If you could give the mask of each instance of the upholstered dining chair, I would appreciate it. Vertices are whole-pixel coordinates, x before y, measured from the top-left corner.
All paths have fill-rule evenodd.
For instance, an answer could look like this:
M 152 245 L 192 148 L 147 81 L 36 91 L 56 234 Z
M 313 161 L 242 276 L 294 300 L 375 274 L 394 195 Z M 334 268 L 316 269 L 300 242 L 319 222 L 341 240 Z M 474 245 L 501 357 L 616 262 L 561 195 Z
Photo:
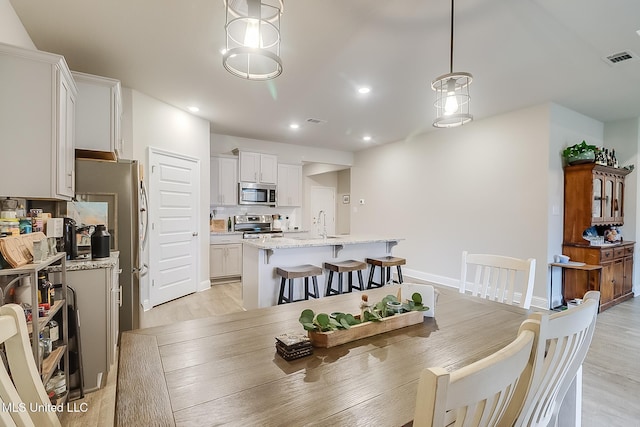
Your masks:
M 0 403 L 3 409 L 0 413 L 0 425 L 7 426 L 26 426 L 49 427 L 61 425 L 54 410 L 47 410 L 50 403 L 39 375 L 29 343 L 29 337 L 24 312 L 20 306 L 13 304 L 8 304 L 0 307 L 0 342 L 4 343 L 11 377 L 10 378 L 4 364 L 0 362 Z
M 502 349 L 487 357 L 450 373 L 442 368 L 428 368 L 422 371 L 419 381 L 413 427 L 467 426 L 471 427 L 490 426 L 511 426 L 516 418 L 506 419 L 503 414 L 514 397 L 516 388 L 519 383 L 529 384 L 530 362 L 536 335 L 536 323 L 529 327 L 521 330 L 516 339 Z
M 532 313 L 529 317 L 530 322 L 523 323 L 520 333 L 534 323 L 539 323 L 539 336 L 536 343 L 533 370 L 530 383 L 522 400 L 524 404 L 519 409 L 515 400 L 507 411 L 508 415 L 518 413 L 514 426 L 556 426 L 559 409 L 588 352 L 595 328 L 600 296 L 598 291 L 589 291 L 583 298 L 582 304 L 575 308 L 552 314 Z M 525 388 L 525 384 L 520 384 L 516 393 L 520 396 Z
M 461 276 L 459 289 L 462 294 L 470 291 L 472 295 L 504 303 L 517 305 L 526 309 L 530 309 L 534 283 L 536 261 L 532 257 L 527 260 L 504 256 L 485 254 L 470 254 L 463 250 L 462 257 Z

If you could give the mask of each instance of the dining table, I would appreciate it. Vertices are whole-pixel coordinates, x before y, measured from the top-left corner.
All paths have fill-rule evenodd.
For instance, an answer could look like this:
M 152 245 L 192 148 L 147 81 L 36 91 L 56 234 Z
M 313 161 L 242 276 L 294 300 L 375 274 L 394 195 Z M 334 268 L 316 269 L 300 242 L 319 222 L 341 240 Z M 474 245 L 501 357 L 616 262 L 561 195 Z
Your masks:
M 459 293 L 456 288 L 436 287 L 435 317 L 425 317 L 420 323 L 328 348 L 313 348 L 313 354 L 287 362 L 276 352 L 275 337 L 285 333 L 305 333 L 299 320 L 302 310 L 310 309 L 317 313 L 359 313 L 363 292 L 371 303 L 380 301 L 387 295 L 397 295 L 398 285 L 388 285 L 381 288 L 355 292 L 223 315 L 171 323 L 167 325 L 125 332 L 121 335 L 116 396 L 116 426 L 206 426 L 229 425 L 256 426 L 403 426 L 413 420 L 418 382 L 422 369 L 438 366 L 453 371 L 492 354 L 516 338 L 519 326 L 530 310 Z

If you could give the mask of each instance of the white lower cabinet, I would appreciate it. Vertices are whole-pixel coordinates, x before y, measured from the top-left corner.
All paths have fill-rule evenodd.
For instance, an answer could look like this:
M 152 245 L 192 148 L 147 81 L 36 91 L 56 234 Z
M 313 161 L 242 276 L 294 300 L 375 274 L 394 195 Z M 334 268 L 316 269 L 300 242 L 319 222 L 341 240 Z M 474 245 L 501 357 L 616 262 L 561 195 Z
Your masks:
M 118 281 L 119 269 L 118 262 L 114 267 L 109 267 L 67 271 L 67 282 L 76 292 L 76 302 L 79 313 L 82 361 L 85 392 L 90 392 L 100 388 L 106 383 L 106 377 L 116 357 L 119 324 L 120 288 Z
M 214 244 L 210 245 L 210 277 L 213 279 L 238 276 L 242 275 L 242 243 L 232 243 L 230 244 Z

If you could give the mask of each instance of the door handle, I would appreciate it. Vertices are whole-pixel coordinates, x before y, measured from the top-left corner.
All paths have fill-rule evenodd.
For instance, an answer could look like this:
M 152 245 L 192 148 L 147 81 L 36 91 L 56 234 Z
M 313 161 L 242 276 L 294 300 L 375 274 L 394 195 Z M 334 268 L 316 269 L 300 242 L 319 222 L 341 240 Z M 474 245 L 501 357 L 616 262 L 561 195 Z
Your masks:
M 192 235 L 193 236 L 195 237 L 198 236 L 198 232 L 193 232 Z

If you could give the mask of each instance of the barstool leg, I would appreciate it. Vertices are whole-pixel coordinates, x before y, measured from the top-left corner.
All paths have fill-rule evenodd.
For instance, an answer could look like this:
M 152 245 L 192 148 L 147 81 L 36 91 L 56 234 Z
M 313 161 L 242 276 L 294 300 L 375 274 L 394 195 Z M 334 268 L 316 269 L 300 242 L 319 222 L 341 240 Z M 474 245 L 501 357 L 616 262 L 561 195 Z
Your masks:
M 288 292 L 288 301 L 289 303 L 293 302 L 293 285 L 294 279 L 289 279 L 288 287 L 289 285 Z
M 342 294 L 343 292 L 343 273 L 338 273 L 338 294 Z
M 284 302 L 284 291 L 286 280 L 284 277 L 282 277 L 280 287 L 279 295 L 278 300 L 278 304 L 283 304 Z
M 383 267 L 380 268 L 381 272 L 380 287 L 384 286 L 386 283 L 385 272 L 385 268 Z
M 403 278 L 402 274 L 401 267 L 400 265 L 397 266 L 398 280 L 399 278 L 398 283 L 401 284 L 403 283 Z
M 308 300 L 309 298 L 309 277 L 305 277 L 304 279 L 305 287 L 305 300 Z
M 316 276 L 312 276 L 312 281 L 314 290 L 314 294 L 313 297 L 315 298 L 319 298 L 319 294 L 318 287 L 317 278 Z
M 362 271 L 360 270 L 357 271 L 359 283 L 359 290 L 364 290 L 363 280 Z
M 372 288 L 374 272 L 375 272 L 375 265 L 371 265 L 370 270 L 369 278 L 368 280 L 367 289 L 371 289 Z
M 352 271 L 348 272 L 348 292 L 352 292 L 353 288 L 353 284 Z
M 331 294 L 332 289 L 332 285 L 333 271 L 330 270 L 328 279 L 327 288 L 325 294 L 325 296 L 330 296 Z

